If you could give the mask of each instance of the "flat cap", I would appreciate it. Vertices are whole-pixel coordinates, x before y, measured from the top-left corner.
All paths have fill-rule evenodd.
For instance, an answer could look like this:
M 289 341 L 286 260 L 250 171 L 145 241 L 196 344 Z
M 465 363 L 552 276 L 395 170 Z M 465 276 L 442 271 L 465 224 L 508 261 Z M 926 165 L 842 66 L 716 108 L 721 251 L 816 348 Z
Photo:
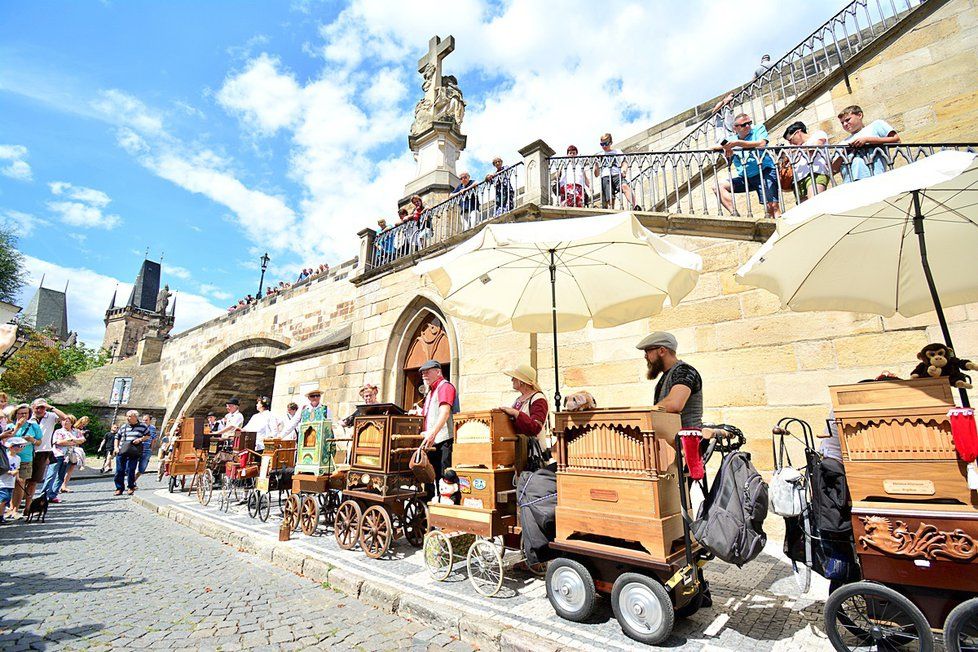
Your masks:
M 229 398 L 226 402 L 227 405 L 232 405 L 239 406 L 240 402 L 238 398 L 231 397 L 233 398 Z
M 670 333 L 662 331 L 656 331 L 642 339 L 636 346 L 636 348 L 643 351 L 659 347 L 665 347 L 673 351 L 678 351 L 678 343 L 674 335 Z
M 428 360 L 420 366 L 419 371 L 423 372 L 430 369 L 441 369 L 441 365 L 438 361 L 434 360 Z

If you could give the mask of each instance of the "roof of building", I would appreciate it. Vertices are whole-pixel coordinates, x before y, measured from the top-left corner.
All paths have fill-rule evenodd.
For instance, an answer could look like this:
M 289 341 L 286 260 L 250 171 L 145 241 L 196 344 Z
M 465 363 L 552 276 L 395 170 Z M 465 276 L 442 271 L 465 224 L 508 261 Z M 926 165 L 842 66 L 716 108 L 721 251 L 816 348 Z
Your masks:
M 50 329 L 59 340 L 65 340 L 69 335 L 67 316 L 67 306 L 66 293 L 41 286 L 34 294 L 22 316 L 22 323 L 36 330 Z
M 127 306 L 146 310 L 151 312 L 156 310 L 156 303 L 160 288 L 161 272 L 161 263 L 149 260 L 144 260 L 135 281 Z

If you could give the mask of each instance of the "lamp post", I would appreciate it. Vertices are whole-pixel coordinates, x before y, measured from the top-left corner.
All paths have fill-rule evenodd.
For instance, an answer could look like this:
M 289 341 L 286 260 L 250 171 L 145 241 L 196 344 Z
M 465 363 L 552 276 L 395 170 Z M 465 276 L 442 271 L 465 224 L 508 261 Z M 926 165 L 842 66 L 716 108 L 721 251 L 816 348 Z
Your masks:
M 259 286 L 257 294 L 256 299 L 261 299 L 262 295 L 263 283 L 265 273 L 267 269 L 268 262 L 271 260 L 266 251 L 266 253 L 260 258 L 261 264 L 261 274 Z

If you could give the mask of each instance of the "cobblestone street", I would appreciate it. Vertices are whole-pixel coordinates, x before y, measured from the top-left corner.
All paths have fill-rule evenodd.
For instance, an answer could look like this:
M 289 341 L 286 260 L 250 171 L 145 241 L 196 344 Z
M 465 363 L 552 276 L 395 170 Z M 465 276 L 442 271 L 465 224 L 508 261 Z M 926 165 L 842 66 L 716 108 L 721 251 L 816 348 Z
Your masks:
M 208 650 L 329 648 L 339 650 L 472 650 L 470 646 L 420 625 L 368 606 L 201 535 L 131 503 L 128 498 L 113 497 L 110 477 L 78 477 L 62 505 L 52 505 L 45 524 L 9 524 L 0 528 L 3 572 L 0 576 L 0 650 L 109 649 L 167 649 Z M 144 477 L 141 483 L 147 490 L 156 486 L 155 478 Z

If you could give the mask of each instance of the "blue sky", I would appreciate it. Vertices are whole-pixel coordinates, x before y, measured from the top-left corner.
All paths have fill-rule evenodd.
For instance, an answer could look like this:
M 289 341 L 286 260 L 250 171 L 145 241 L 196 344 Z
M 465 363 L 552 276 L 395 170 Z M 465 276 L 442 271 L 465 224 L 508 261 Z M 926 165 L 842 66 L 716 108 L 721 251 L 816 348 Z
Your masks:
M 6 0 L 0 8 L 0 218 L 18 228 L 33 280 L 59 289 L 69 278 L 69 326 L 90 343 L 101 342 L 103 312 L 117 283 L 125 296 L 147 246 L 154 260 L 163 255 L 165 280 L 178 292 L 177 331 L 218 314 L 236 298 L 257 289 L 259 255 L 271 254 L 271 280 L 290 279 L 302 265 L 340 262 L 356 255 L 356 231 L 390 215 L 415 167 L 405 139 L 420 92 L 416 64 L 432 34 L 455 34 L 458 47 L 445 63 L 446 74 L 456 74 L 468 105 L 463 130 L 470 140 L 459 166 L 480 173 L 496 153 L 513 162 L 517 149 L 540 137 L 559 149 L 574 141 L 585 152 L 597 149 L 597 134 L 609 130 L 622 139 L 748 79 L 763 51 L 777 58 L 843 4 L 825 0 L 795 5 L 789 13 L 776 0 L 745 0 L 733 16 L 728 3 L 715 0 L 672 2 L 566 2 L 556 12 L 552 3 L 458 1 L 453 3 L 368 0 L 337 2 L 138 0 L 39 2 Z

